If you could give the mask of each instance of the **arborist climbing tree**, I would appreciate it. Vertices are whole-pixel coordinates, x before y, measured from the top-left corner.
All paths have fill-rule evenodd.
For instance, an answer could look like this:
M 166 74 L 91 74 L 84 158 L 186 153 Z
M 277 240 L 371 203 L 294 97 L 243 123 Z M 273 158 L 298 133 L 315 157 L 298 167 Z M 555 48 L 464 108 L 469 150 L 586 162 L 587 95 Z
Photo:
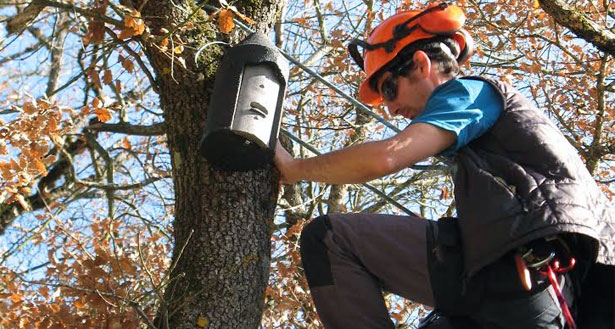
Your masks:
M 459 7 L 443 3 L 430 5 L 422 11 L 402 11 L 386 19 L 372 31 L 367 40 L 355 40 L 349 44 L 349 53 L 366 75 L 359 89 L 359 99 L 370 106 L 385 104 L 391 116 L 403 116 L 412 122 L 395 136 L 378 141 L 367 142 L 311 158 L 293 158 L 279 143 L 274 160 L 286 184 L 304 180 L 336 184 L 364 182 L 396 172 L 435 155 L 449 158 L 456 163 L 455 182 L 456 216 L 430 221 L 420 217 L 365 214 L 333 214 L 317 217 L 305 226 L 301 235 L 301 255 L 306 277 L 321 320 L 327 328 L 394 328 L 381 294 L 385 290 L 437 309 L 422 323 L 423 328 L 438 327 L 451 323 L 458 328 L 613 328 L 613 280 L 615 260 L 615 216 L 575 149 L 549 119 L 517 90 L 507 83 L 475 76 L 463 76 L 459 68 L 473 53 L 473 39 L 464 28 L 465 15 Z

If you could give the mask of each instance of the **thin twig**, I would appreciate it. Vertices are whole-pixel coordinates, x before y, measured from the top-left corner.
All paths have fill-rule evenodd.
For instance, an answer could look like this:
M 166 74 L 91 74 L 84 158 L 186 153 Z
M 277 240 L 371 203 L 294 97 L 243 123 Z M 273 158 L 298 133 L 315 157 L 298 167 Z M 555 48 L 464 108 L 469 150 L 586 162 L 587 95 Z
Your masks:
M 39 5 L 57 8 L 76 12 L 84 16 L 94 18 L 102 21 L 109 24 L 119 27 L 123 27 L 124 25 L 123 21 L 118 20 L 99 13 L 93 12 L 87 9 L 81 8 L 72 4 L 52 1 L 48 0 L 35 0 Z
M 139 55 L 123 41 L 118 37 L 112 29 L 106 27 L 106 32 L 113 38 L 115 42 L 123 47 L 137 62 L 139 66 L 149 80 L 153 90 L 157 93 L 159 93 L 159 87 L 157 84 L 156 80 L 143 61 Z
M 131 306 L 137 313 L 145 322 L 147 324 L 148 328 L 157 329 L 158 329 L 151 321 L 139 306 L 136 302 L 131 302 L 133 301 L 129 302 Z

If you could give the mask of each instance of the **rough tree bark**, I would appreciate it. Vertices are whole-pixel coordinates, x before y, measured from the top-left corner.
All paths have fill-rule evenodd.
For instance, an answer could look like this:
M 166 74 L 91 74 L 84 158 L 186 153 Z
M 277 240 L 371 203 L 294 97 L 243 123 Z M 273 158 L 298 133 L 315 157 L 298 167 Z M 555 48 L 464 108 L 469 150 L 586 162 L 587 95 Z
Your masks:
M 236 30 L 230 36 L 220 35 L 214 25 L 216 19 L 205 22 L 205 14 L 188 18 L 197 5 L 191 1 L 149 0 L 143 8 L 143 15 L 153 35 L 163 35 L 168 31 L 174 31 L 174 43 L 183 42 L 185 51 L 180 55 L 185 61 L 185 66 L 175 57 L 171 74 L 172 59 L 154 47 L 148 47 L 145 51 L 155 72 L 172 160 L 175 198 L 174 243 L 172 281 L 165 292 L 165 301 L 159 312 L 157 323 L 158 328 L 258 328 L 263 308 L 263 299 L 269 273 L 270 243 L 273 216 L 277 198 L 278 182 L 277 172 L 273 167 L 248 173 L 229 173 L 215 170 L 200 156 L 198 146 L 206 122 L 207 108 L 217 67 L 222 51 L 215 44 L 204 51 L 197 68 L 194 59 L 195 50 L 209 42 L 220 40 L 235 42 L 245 35 Z M 258 22 L 253 28 L 263 31 L 271 29 L 281 5 L 280 1 L 245 0 L 233 2 L 237 9 Z M 197 24 L 196 29 L 176 29 L 192 18 Z M 212 5 L 219 5 L 218 1 L 211 1 Z
M 593 21 L 581 12 L 575 10 L 563 0 L 539 0 L 539 3 L 543 10 L 549 14 L 558 23 L 568 28 L 581 38 L 592 44 L 602 51 L 615 57 L 615 33 L 604 26 Z

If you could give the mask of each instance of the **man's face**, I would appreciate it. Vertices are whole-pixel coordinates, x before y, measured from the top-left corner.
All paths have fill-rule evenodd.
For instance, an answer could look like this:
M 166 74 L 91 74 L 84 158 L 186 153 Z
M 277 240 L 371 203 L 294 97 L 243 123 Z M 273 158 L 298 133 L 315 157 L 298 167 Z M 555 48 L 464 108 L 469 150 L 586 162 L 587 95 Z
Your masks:
M 389 113 L 393 116 L 402 116 L 409 119 L 414 119 L 421 113 L 430 95 L 433 90 L 433 86 L 430 80 L 426 77 L 418 72 L 419 68 L 416 68 L 406 76 L 394 76 L 391 72 L 387 72 L 380 77 L 377 86 L 386 106 L 388 107 Z
M 383 98 L 384 102 L 392 116 L 402 116 L 411 120 L 420 115 L 434 89 L 439 85 L 451 77 L 442 77 L 425 52 L 418 50 L 412 56 L 413 69 L 405 75 L 386 72 L 378 79 L 377 83 L 378 91 Z

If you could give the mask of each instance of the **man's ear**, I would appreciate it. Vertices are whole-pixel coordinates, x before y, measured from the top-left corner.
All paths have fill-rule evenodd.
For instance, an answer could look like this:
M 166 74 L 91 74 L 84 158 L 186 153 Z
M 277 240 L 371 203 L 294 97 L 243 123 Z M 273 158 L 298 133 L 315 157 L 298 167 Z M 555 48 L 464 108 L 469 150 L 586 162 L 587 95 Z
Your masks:
M 420 76 L 424 78 L 428 77 L 430 75 L 432 66 L 431 67 L 431 62 L 428 56 L 424 51 L 420 50 L 417 50 L 413 55 L 413 60 L 417 67 L 416 71 L 417 71 Z

